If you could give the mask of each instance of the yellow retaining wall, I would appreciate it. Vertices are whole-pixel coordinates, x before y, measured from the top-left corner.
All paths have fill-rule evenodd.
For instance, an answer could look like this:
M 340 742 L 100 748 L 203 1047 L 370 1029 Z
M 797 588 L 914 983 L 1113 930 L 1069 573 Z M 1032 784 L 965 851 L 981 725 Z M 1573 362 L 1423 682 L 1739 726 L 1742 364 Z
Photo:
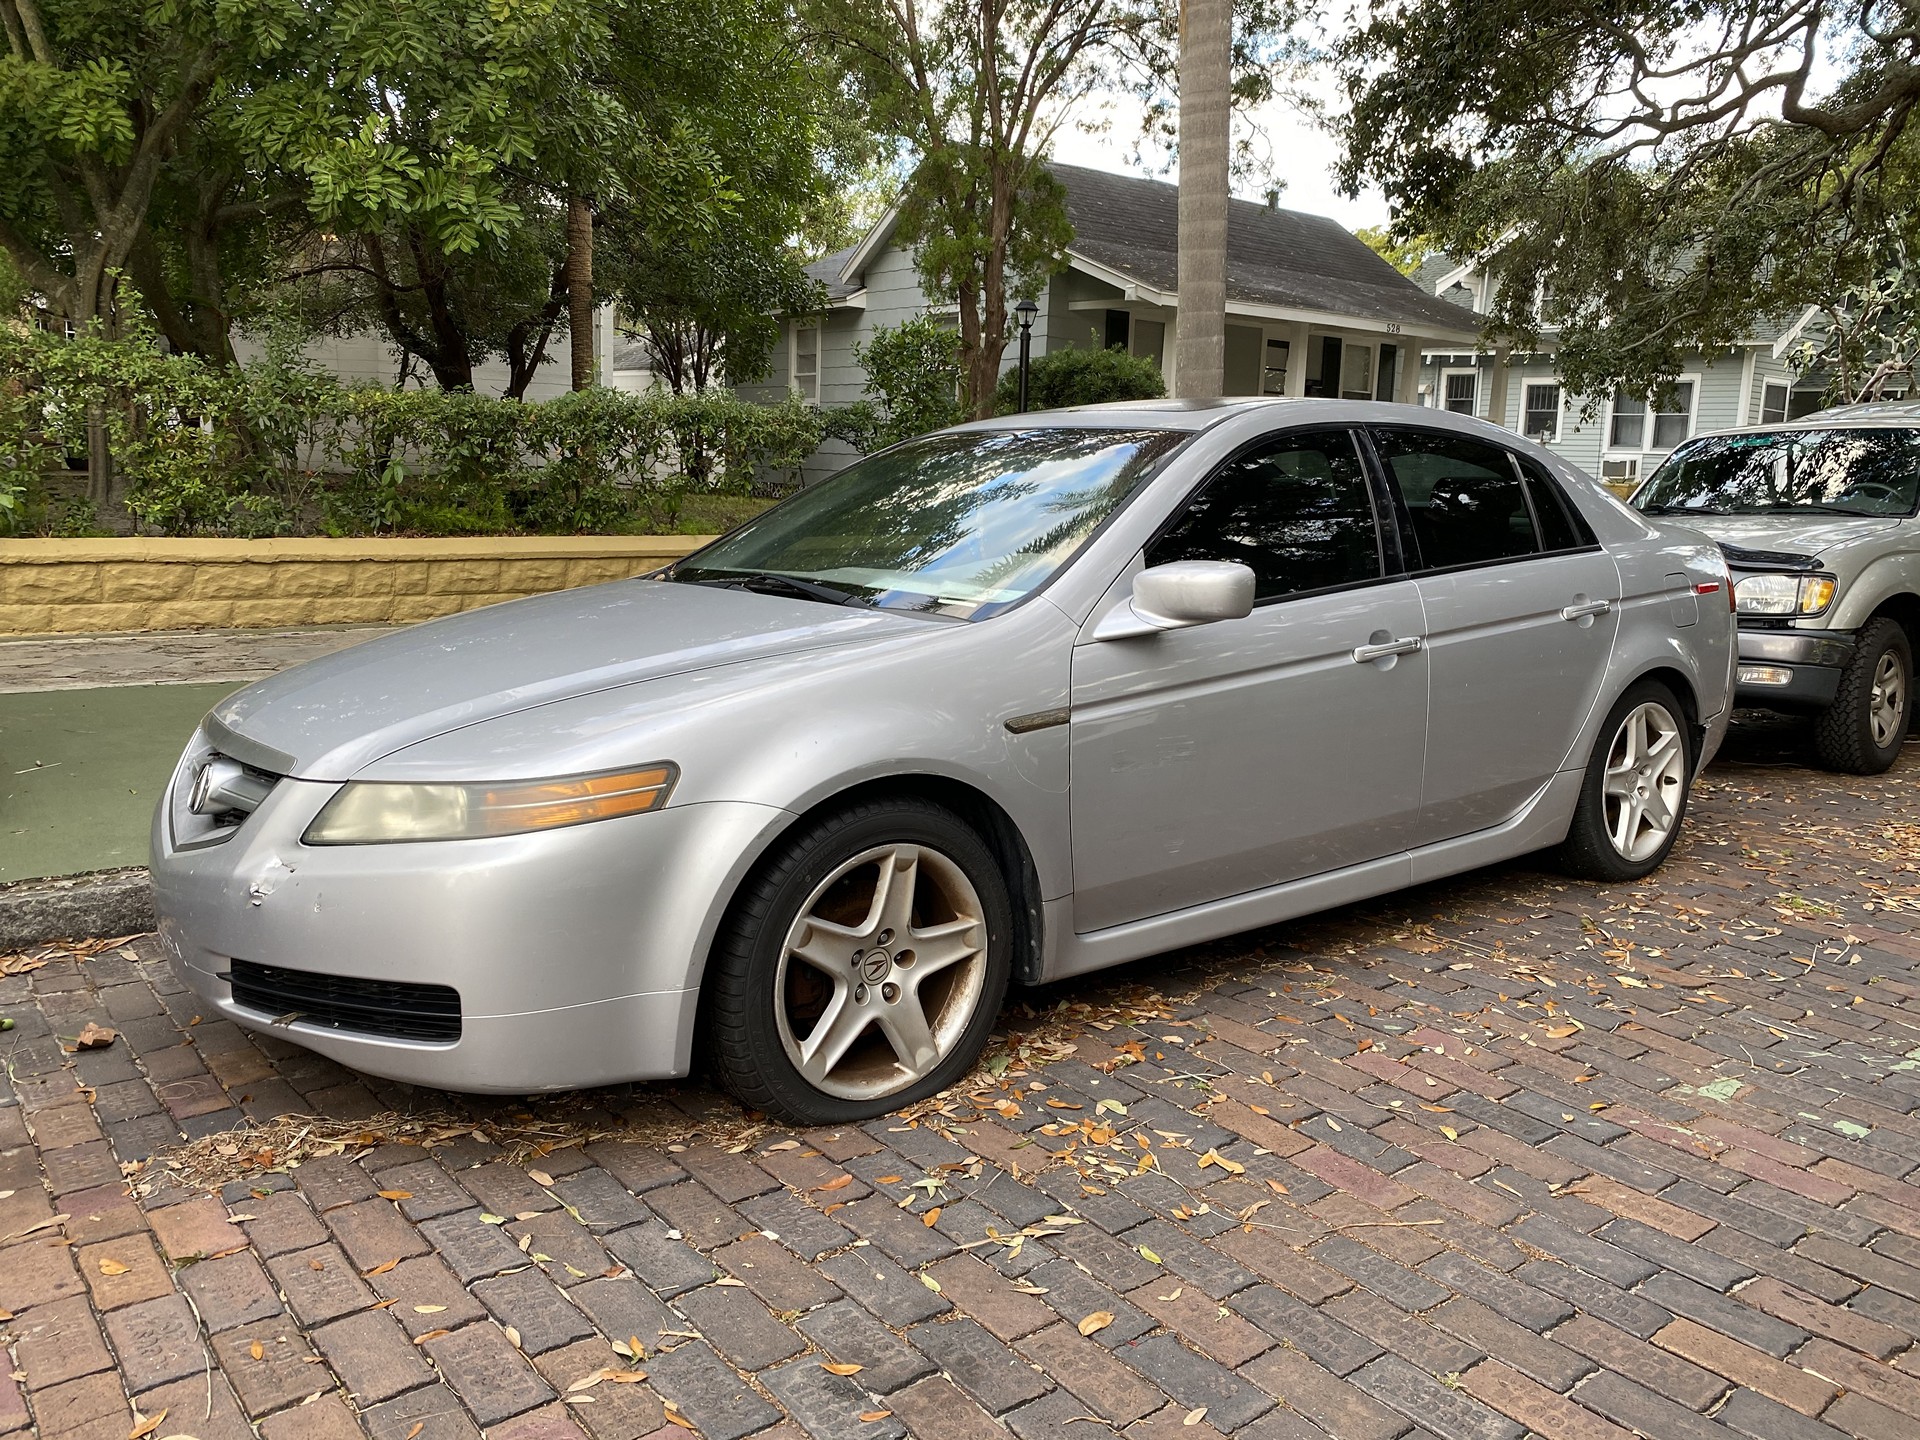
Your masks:
M 711 537 L 591 536 L 428 539 L 37 539 L 0 541 L 0 635 L 30 635 L 413 622 L 522 596 L 641 575 L 692 552 Z

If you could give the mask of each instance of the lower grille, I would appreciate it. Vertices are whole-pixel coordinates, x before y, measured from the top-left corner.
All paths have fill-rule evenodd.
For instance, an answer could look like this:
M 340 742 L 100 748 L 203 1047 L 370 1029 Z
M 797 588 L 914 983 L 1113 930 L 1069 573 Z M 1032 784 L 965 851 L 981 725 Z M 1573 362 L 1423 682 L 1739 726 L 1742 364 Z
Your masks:
M 451 1042 L 460 1039 L 462 1022 L 459 993 L 451 987 L 349 977 L 275 967 L 237 959 L 231 963 L 230 980 L 234 1003 L 290 1024 L 294 1020 L 331 1029 L 408 1040 Z

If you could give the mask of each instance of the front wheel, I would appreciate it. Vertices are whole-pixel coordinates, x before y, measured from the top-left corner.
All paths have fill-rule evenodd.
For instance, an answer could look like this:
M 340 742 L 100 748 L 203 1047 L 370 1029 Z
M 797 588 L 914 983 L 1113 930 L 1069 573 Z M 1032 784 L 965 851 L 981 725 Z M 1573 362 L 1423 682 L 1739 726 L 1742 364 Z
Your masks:
M 1011 903 L 1002 873 L 975 832 L 950 811 L 923 801 L 901 798 L 863 802 L 819 820 L 785 843 L 744 887 L 714 948 L 704 1017 L 710 1054 L 721 1081 L 743 1103 L 798 1124 L 832 1124 L 870 1118 L 940 1091 L 960 1079 L 978 1057 L 999 1010 L 1011 969 Z
M 1892 619 L 1876 618 L 1862 629 L 1853 655 L 1842 673 L 1833 704 L 1815 719 L 1814 752 L 1821 767 L 1845 773 L 1876 774 L 1887 770 L 1898 756 L 1912 720 L 1913 653 L 1904 628 Z
M 1558 854 L 1563 869 L 1579 878 L 1610 882 L 1637 880 L 1658 868 L 1677 841 L 1684 815 L 1692 774 L 1691 746 L 1680 706 L 1668 688 L 1653 680 L 1633 685 L 1611 710 L 1591 757 L 1570 831 Z

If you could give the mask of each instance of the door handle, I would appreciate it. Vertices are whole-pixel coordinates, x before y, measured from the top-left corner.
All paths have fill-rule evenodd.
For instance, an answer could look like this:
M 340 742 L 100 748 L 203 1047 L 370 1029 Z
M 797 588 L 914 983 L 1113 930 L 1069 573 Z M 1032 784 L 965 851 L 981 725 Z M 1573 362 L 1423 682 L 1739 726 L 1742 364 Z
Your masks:
M 1614 603 L 1605 599 L 1574 604 L 1564 607 L 1560 612 L 1562 620 L 1575 621 L 1585 618 L 1610 613 Z
M 1396 639 L 1380 643 L 1373 643 L 1356 647 L 1352 652 L 1352 658 L 1357 663 L 1365 663 L 1398 655 L 1416 653 L 1423 649 L 1423 638 L 1415 636 Z

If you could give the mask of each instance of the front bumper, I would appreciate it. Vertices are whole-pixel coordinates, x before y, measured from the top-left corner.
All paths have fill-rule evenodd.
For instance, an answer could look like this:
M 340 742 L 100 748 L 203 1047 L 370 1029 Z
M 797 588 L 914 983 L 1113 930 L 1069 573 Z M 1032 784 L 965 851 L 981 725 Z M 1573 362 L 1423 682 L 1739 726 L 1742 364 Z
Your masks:
M 1850 632 L 1799 630 L 1764 630 L 1743 628 L 1738 629 L 1739 672 L 1746 677 L 1736 681 L 1736 703 L 1743 706 L 1793 711 L 1821 710 L 1833 704 L 1842 671 L 1851 658 L 1856 641 Z M 1764 672 L 1769 676 L 1763 683 L 1757 677 Z
M 298 837 L 338 785 L 285 779 L 225 843 L 176 849 L 164 797 L 153 829 L 153 873 L 161 939 L 182 979 L 221 1014 L 247 1027 L 265 1029 L 372 1075 L 461 1092 L 528 1093 L 686 1074 L 702 967 L 724 900 L 785 811 L 750 804 L 693 804 L 536 834 L 454 842 L 308 847 Z M 447 1043 L 402 1039 L 276 1015 L 235 1003 L 230 977 L 233 960 L 351 980 L 449 986 L 459 994 L 459 1037 Z

